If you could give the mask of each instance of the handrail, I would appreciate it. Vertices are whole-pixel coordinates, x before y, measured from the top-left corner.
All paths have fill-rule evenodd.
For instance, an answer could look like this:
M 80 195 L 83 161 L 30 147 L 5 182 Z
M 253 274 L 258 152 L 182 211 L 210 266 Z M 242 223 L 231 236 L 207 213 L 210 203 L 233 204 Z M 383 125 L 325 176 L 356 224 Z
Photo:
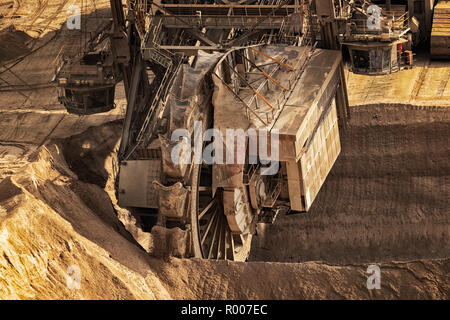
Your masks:
M 290 94 L 300 78 L 303 73 L 304 69 L 302 66 L 304 66 L 314 50 L 316 46 L 311 46 L 311 39 L 309 39 L 304 47 L 311 47 L 311 50 L 305 50 L 302 55 L 298 57 L 295 66 L 290 71 L 291 73 L 288 79 L 289 87 L 287 90 L 282 90 L 273 101 L 277 101 L 275 108 L 269 110 L 268 112 L 262 113 L 266 117 L 267 124 L 273 121 L 275 117 L 274 112 L 280 112 L 289 99 L 290 98 Z M 249 101 L 248 105 L 249 109 L 255 100 L 256 102 L 256 96 L 257 95 L 253 94 Z M 265 79 L 265 81 L 258 87 L 257 91 L 259 92 L 265 86 L 269 79 Z M 280 68 L 277 68 L 270 73 L 272 75 Z M 286 95 L 286 91 L 289 93 Z M 259 120 L 261 118 L 258 116 Z

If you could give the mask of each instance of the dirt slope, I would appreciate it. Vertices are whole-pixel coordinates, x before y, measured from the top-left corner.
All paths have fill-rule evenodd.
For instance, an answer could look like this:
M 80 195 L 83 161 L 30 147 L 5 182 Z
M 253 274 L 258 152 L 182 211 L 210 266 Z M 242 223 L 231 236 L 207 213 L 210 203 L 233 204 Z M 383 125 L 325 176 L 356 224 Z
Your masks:
M 168 261 L 154 259 L 145 252 L 152 251 L 152 236 L 140 231 L 137 223 L 127 211 L 117 207 L 112 186 L 114 151 L 121 133 L 120 122 L 106 123 L 123 117 L 125 106 L 123 89 L 119 89 L 116 98 L 117 109 L 110 113 L 83 117 L 68 115 L 57 101 L 54 85 L 49 83 L 54 73 L 55 60 L 63 48 L 76 50 L 77 31 L 68 31 L 63 24 L 71 14 L 67 10 L 71 4 L 81 5 L 81 0 L 13 0 L 11 5 L 0 6 L 0 31 L 13 25 L 17 33 L 2 33 L 0 43 L 13 43 L 17 46 L 0 52 L 0 199 L 0 299 L 236 299 L 404 298 L 449 298 L 449 144 L 449 109 L 424 110 L 394 106 L 366 106 L 353 108 L 351 125 L 343 139 L 344 150 L 309 215 L 279 217 L 275 225 L 255 237 L 253 260 L 293 261 L 297 263 L 263 262 L 238 263 L 175 259 Z M 449 105 L 448 64 L 430 63 L 426 60 L 419 68 L 389 76 L 373 77 L 349 75 L 351 105 L 380 101 L 405 101 L 433 105 Z M 97 0 L 89 4 L 90 31 L 110 18 L 109 0 Z M 382 290 L 373 291 L 366 288 L 366 268 L 369 263 L 381 265 Z M 81 289 L 69 289 L 66 282 L 70 265 L 80 267 Z M 324 263 L 296 262 L 321 259 Z M 392 262 L 392 260 L 412 260 L 408 262 Z

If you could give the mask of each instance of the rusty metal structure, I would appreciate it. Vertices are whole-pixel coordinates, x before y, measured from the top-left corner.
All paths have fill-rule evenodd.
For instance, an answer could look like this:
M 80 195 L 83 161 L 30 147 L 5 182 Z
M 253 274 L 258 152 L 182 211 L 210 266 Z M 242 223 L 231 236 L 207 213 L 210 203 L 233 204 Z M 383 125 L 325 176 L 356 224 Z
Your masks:
M 58 75 L 57 80 L 59 91 L 58 101 L 64 105 L 69 112 L 74 114 L 85 115 L 110 111 L 115 107 L 114 100 L 116 84 L 121 81 L 121 75 L 114 70 L 114 61 L 110 51 L 109 43 L 101 43 L 92 46 L 91 50 L 82 53 L 74 57 L 65 57 L 61 59 L 60 64 L 57 68 Z
M 378 1 L 357 0 L 336 2 L 331 0 L 316 0 L 316 8 L 318 24 L 322 26 L 332 24 L 333 32 L 337 35 L 340 46 L 349 53 L 349 70 L 355 73 L 368 74 L 386 74 L 395 72 L 405 68 L 409 68 L 413 65 L 411 48 L 413 32 L 417 32 L 419 27 L 414 23 L 416 19 L 411 20 L 406 5 L 391 5 L 390 0 L 383 4 Z
M 345 28 L 345 32 L 341 37 L 341 43 L 348 48 L 350 54 L 351 64 L 350 62 L 351 69 L 354 73 L 375 74 L 386 74 L 395 72 L 405 68 L 410 68 L 413 64 L 411 47 L 412 43 L 412 35 L 409 16 L 405 6 L 401 5 L 391 5 L 390 3 L 377 6 L 367 1 L 363 1 L 356 4 L 352 7 L 353 12 L 352 17 L 347 20 Z
M 69 110 L 84 98 L 84 113 L 102 112 L 111 108 L 110 91 L 119 80 L 123 80 L 128 103 L 118 157 L 117 193 L 120 206 L 131 208 L 147 227 L 154 226 L 154 230 L 165 233 L 163 246 L 176 256 L 245 261 L 249 254 L 252 236 L 256 233 L 258 223 L 274 223 L 277 214 L 291 212 L 308 212 L 340 152 L 339 128 L 344 126 L 349 114 L 345 78 L 336 25 L 337 18 L 330 15 L 320 28 L 321 36 L 317 34 L 313 22 L 317 3 L 297 0 L 221 1 L 165 1 L 131 0 L 125 4 L 120 0 L 111 0 L 113 22 L 109 29 L 97 37 L 80 59 L 71 60 L 61 67 L 57 79 L 65 92 L 61 99 Z M 78 70 L 83 66 L 92 71 L 92 81 L 78 81 Z M 100 90 L 104 90 L 102 110 L 90 101 Z M 67 92 L 83 91 L 82 98 Z M 90 57 L 94 63 L 84 63 Z M 212 163 L 205 154 L 215 159 Z M 81 71 L 87 77 L 89 71 Z

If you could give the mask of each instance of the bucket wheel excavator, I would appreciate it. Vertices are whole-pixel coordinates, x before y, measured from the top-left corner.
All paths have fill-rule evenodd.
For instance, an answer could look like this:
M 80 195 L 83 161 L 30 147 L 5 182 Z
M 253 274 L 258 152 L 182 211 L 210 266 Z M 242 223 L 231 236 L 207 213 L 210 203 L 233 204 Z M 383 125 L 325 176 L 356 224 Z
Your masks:
M 249 255 L 252 239 L 259 223 L 273 223 L 279 213 L 308 211 L 340 152 L 339 124 L 343 125 L 348 115 L 348 103 L 341 55 L 330 23 L 336 18 L 334 8 L 321 15 L 329 15 L 324 33 L 326 37 L 318 46 L 311 20 L 316 11 L 308 0 L 208 1 L 189 1 L 111 0 L 112 24 L 97 35 L 80 58 L 69 60 L 59 67 L 56 78 L 61 90 L 60 99 L 69 112 L 83 115 L 111 110 L 113 89 L 117 82 L 123 81 L 127 100 L 127 107 L 118 157 L 119 165 L 116 187 L 119 205 L 133 209 L 143 223 L 152 228 L 156 247 L 174 256 L 245 261 Z

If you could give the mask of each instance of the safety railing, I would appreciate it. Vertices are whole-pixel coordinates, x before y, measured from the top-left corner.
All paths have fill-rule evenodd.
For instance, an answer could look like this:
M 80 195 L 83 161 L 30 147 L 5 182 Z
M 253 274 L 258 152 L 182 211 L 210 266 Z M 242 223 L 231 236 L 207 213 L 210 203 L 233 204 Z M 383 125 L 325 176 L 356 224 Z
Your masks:
M 287 88 L 280 88 L 281 90 L 275 97 L 270 100 L 275 103 L 272 103 L 269 111 L 265 112 L 259 112 L 260 108 L 257 99 L 261 97 L 262 89 L 267 86 L 270 80 L 268 77 L 260 84 L 256 90 L 257 93 L 253 93 L 247 104 L 249 108 L 251 108 L 253 114 L 257 113 L 264 121 L 266 125 L 273 121 L 289 99 L 293 90 L 303 73 L 309 59 L 312 55 L 316 45 L 312 46 L 309 40 L 305 45 L 306 49 L 297 59 L 295 65 L 291 67 L 290 73 L 287 82 Z M 277 71 L 285 64 L 286 60 L 282 59 L 276 68 L 271 71 L 270 76 L 274 76 Z M 247 111 L 247 118 L 250 119 L 250 115 Z

